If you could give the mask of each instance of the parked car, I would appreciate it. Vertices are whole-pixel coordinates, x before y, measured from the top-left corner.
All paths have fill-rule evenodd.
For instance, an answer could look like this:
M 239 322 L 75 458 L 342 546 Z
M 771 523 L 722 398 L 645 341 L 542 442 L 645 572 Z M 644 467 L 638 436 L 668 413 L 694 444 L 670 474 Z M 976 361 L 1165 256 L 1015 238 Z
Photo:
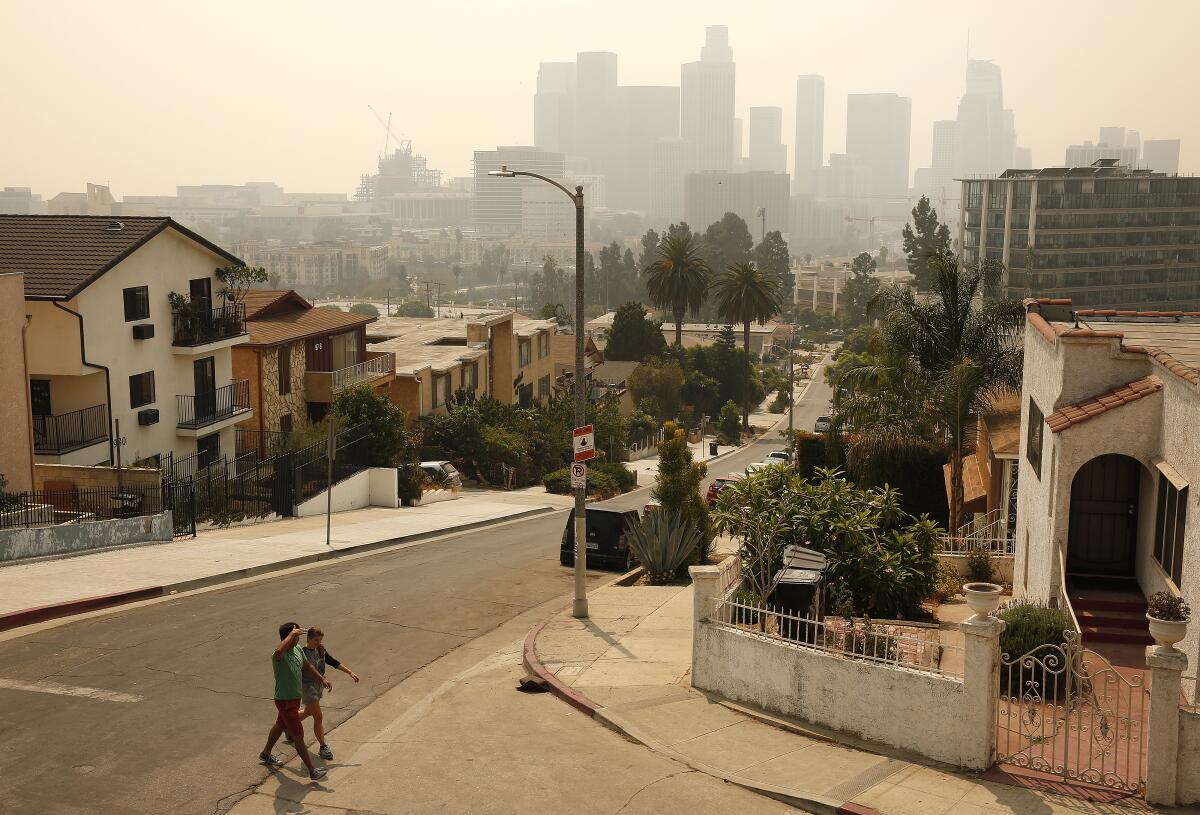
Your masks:
M 827 415 L 819 416 L 814 424 L 814 433 L 825 433 L 829 431 L 831 426 L 831 417 Z
M 635 523 L 639 521 L 639 512 L 635 509 L 612 508 L 594 505 L 586 509 L 585 527 L 586 529 L 587 566 L 608 566 L 628 571 L 636 561 L 628 546 L 624 527 L 626 522 Z M 573 509 L 569 514 L 560 545 L 560 563 L 565 566 L 575 566 L 575 518 Z
M 461 487 L 463 483 L 459 471 L 448 461 L 424 461 L 419 464 L 420 468 L 435 483 L 441 482 L 451 487 Z
M 746 475 L 749 476 L 768 468 L 782 465 L 785 464 L 777 459 L 769 459 L 771 460 L 753 463 L 747 466 L 746 471 Z
M 774 451 L 769 453 L 764 460 L 766 462 L 777 461 L 786 464 L 790 464 L 792 459 L 791 454 L 785 451 Z
M 723 476 L 718 476 L 709 484 L 706 495 L 707 501 L 710 507 L 714 507 L 721 492 L 736 481 L 741 480 L 743 476 L 735 473 L 730 473 Z

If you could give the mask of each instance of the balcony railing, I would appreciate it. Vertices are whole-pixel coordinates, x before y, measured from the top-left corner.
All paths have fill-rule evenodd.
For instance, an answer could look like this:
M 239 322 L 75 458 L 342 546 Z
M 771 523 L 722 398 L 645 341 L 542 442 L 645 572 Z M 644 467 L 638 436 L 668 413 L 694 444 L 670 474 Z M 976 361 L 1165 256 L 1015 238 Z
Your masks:
M 391 352 L 367 352 L 372 354 L 369 358 L 357 364 L 334 371 L 306 371 L 305 376 L 305 385 L 308 401 L 319 403 L 331 403 L 336 394 L 351 387 L 376 380 L 380 378 L 395 373 L 395 354 Z
M 108 434 L 107 407 L 102 404 L 59 415 L 36 415 L 32 417 L 35 453 L 43 455 L 60 455 L 107 440 Z
M 236 337 L 246 333 L 245 309 L 242 303 L 234 303 L 216 308 L 193 311 L 177 311 L 173 316 L 173 345 L 187 347 L 202 345 Z
M 198 429 L 233 417 L 250 409 L 248 380 L 240 380 L 215 390 L 198 393 L 194 395 L 177 395 L 178 422 L 177 427 L 184 429 Z

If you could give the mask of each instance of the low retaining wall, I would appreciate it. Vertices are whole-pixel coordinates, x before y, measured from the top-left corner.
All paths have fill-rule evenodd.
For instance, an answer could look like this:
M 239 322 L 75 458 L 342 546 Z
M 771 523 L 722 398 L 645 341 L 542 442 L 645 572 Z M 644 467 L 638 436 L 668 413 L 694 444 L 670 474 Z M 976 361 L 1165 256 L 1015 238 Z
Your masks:
M 1182 805 L 1200 803 L 1200 708 L 1186 708 L 1179 711 L 1179 725 L 1177 787 L 1176 803 Z
M 134 490 L 141 488 L 158 488 L 161 483 L 160 471 L 156 469 L 134 468 L 122 467 L 119 479 L 116 467 L 54 464 L 37 463 L 34 467 L 35 489 L 50 491 L 76 488 L 80 489 L 101 488 L 116 489 L 119 480 L 123 488 Z
M 332 494 L 332 512 L 336 513 L 373 506 L 395 508 L 399 506 L 397 495 L 397 471 L 393 468 L 368 468 L 334 484 Z M 296 517 L 305 517 L 324 514 L 330 499 L 324 490 L 296 506 Z
M 997 556 L 991 559 L 994 574 L 993 581 L 1012 586 L 1014 573 L 1014 558 L 1010 556 L 1001 557 Z M 938 558 L 942 561 L 953 566 L 961 577 L 968 578 L 968 571 L 967 556 L 963 554 L 938 553 Z
M 933 759 L 960 766 L 981 766 L 965 742 L 962 724 L 965 701 L 963 681 L 841 657 L 709 623 L 701 623 L 693 669 L 693 686 L 760 708 L 846 733 L 855 737 L 913 751 Z
M 138 543 L 157 542 L 170 542 L 173 538 L 173 523 L 171 511 L 154 515 L 125 519 L 104 520 L 44 527 L 0 530 L 0 564 L 33 558 L 70 554 Z

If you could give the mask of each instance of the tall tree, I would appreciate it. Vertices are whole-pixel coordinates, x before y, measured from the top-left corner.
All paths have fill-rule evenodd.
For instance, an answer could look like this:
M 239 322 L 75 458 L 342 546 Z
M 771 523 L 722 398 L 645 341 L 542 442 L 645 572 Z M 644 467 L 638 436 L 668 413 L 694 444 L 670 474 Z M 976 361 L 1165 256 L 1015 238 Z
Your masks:
M 660 240 L 660 234 L 653 229 L 648 229 L 643 235 L 640 240 L 640 253 L 637 264 L 637 268 L 646 268 L 657 256 L 657 251 Z
M 661 322 L 648 319 L 646 310 L 642 304 L 634 301 L 628 301 L 621 305 L 616 312 L 604 351 L 605 358 L 610 360 L 641 361 L 647 357 L 659 354 L 665 348 L 665 341 L 662 335 Z
M 872 302 L 880 288 L 879 280 L 874 276 L 877 266 L 875 259 L 867 251 L 856 256 L 852 262 L 850 275 L 845 284 L 843 295 L 847 319 L 855 326 L 867 321 Z
M 676 328 L 675 345 L 682 346 L 682 325 L 685 314 L 690 310 L 694 315 L 703 303 L 708 284 L 709 266 L 701 255 L 698 241 L 689 229 L 686 233 L 669 234 L 661 239 L 655 260 L 643 270 L 648 296 L 654 306 L 672 311 Z
M 791 302 L 794 295 L 794 276 L 791 270 L 791 259 L 788 245 L 779 231 L 766 232 L 765 239 L 756 246 L 753 251 L 753 261 L 758 268 L 779 278 L 782 293 L 786 302 Z
M 722 218 L 709 226 L 703 235 L 703 253 L 710 268 L 716 270 L 724 269 L 730 265 L 750 262 L 754 243 L 746 223 L 739 215 L 727 211 Z
M 904 252 L 907 256 L 907 265 L 910 272 L 914 275 L 917 289 L 922 291 L 927 290 L 932 283 L 931 258 L 938 253 L 950 251 L 951 241 L 948 227 L 939 221 L 937 212 L 931 205 L 927 196 L 922 196 L 917 204 L 912 210 L 912 223 L 905 225 L 902 231 Z
M 737 263 L 729 266 L 713 280 L 711 288 L 716 308 L 722 319 L 732 323 L 741 323 L 743 328 L 743 347 L 748 360 L 750 353 L 750 328 L 752 322 L 764 323 L 779 313 L 782 307 L 782 297 L 778 277 L 765 273 L 752 263 Z M 742 396 L 743 427 L 749 429 L 750 395 L 748 386 Z
M 884 320 L 872 343 L 873 358 L 840 375 L 851 391 L 834 412 L 836 426 L 853 426 L 856 434 L 849 448 L 851 466 L 860 469 L 876 460 L 911 451 L 917 444 L 934 444 L 946 450 L 950 464 L 949 529 L 953 535 L 959 528 L 963 502 L 963 459 L 974 450 L 978 415 L 988 410 L 999 396 L 1020 391 L 1023 352 L 1019 336 L 1025 313 L 1018 300 L 992 299 L 1000 280 L 1001 266 L 993 260 L 965 266 L 954 252 L 940 251 L 928 258 L 931 275 L 931 296 L 918 298 L 910 287 L 889 286 L 879 296 Z

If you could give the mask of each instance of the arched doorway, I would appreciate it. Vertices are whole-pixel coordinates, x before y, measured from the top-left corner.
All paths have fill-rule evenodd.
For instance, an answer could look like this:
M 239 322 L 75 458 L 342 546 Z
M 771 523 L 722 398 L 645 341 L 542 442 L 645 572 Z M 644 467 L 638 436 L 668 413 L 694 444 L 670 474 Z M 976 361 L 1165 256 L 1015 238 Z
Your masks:
M 1115 577 L 1134 577 L 1141 466 L 1137 460 L 1121 454 L 1107 454 L 1096 457 L 1082 466 L 1073 478 L 1071 490 L 1067 558 L 1067 574 Z

